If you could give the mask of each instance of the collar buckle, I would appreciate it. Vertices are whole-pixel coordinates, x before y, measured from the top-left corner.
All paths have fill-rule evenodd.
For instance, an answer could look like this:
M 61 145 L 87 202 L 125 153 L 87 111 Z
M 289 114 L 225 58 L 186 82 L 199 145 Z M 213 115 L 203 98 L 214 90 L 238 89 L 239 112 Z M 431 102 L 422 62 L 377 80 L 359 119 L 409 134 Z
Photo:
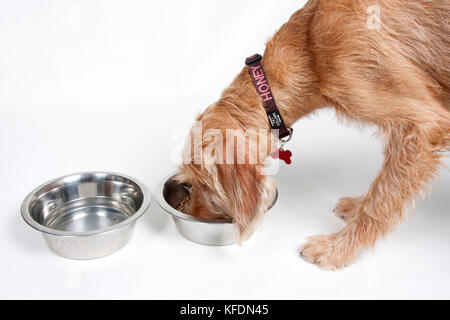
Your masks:
M 255 54 L 251 56 L 246 59 L 245 64 L 248 66 L 252 64 L 261 60 L 262 58 L 263 57 L 259 54 Z

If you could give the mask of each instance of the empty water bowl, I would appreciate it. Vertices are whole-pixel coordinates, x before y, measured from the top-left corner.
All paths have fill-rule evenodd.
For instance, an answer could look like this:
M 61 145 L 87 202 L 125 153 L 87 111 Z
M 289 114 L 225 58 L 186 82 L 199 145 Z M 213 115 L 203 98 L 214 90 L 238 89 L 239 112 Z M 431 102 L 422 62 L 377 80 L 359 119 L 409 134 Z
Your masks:
M 73 259 L 93 259 L 109 255 L 117 251 L 127 244 L 131 237 L 136 220 L 146 212 L 150 204 L 150 196 L 145 186 L 135 179 L 122 174 L 103 172 L 86 172 L 68 175 L 49 181 L 32 191 L 23 202 L 21 209 L 22 218 L 32 227 L 41 232 L 51 250 L 61 256 Z

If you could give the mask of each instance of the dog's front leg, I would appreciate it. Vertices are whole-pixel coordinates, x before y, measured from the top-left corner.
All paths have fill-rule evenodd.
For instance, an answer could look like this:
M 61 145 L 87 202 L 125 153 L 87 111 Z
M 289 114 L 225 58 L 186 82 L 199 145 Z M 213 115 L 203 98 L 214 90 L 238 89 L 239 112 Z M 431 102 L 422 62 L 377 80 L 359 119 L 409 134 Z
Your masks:
M 367 193 L 360 198 L 344 198 L 339 203 L 337 209 L 343 210 L 348 224 L 344 229 L 335 234 L 310 237 L 301 252 L 301 256 L 307 261 L 316 264 L 322 268 L 334 270 L 350 264 L 355 258 L 359 248 L 370 247 L 374 245 L 377 239 L 383 236 L 401 221 L 404 209 L 408 202 L 418 193 L 422 191 L 426 183 L 439 172 L 441 152 L 446 143 L 439 137 L 445 137 L 445 132 L 439 124 L 434 125 L 429 123 L 423 126 L 413 124 L 384 129 L 388 141 L 385 148 L 385 159 L 381 170 Z

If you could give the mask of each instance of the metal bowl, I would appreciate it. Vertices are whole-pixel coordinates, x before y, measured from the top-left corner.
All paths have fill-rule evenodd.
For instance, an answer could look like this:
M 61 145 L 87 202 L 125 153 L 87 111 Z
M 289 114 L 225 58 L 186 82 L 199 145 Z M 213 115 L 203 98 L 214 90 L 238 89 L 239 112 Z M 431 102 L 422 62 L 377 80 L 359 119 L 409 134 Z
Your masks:
M 145 186 L 135 179 L 121 174 L 102 172 L 84 172 L 60 177 L 45 183 L 31 192 L 22 203 L 21 212 L 23 219 L 32 227 L 41 232 L 51 250 L 61 256 L 72 259 L 92 259 L 110 255 L 125 246 L 131 238 L 136 220 L 146 212 L 150 204 L 150 196 Z
M 237 241 L 237 235 L 235 226 L 231 218 L 211 220 L 197 218 L 176 210 L 176 209 L 189 193 L 189 189 L 184 185 L 179 183 L 174 179 L 175 175 L 171 175 L 159 183 L 156 192 L 156 197 L 158 202 L 162 209 L 171 215 L 175 223 L 177 230 L 186 238 L 192 241 L 203 245 L 216 246 L 234 245 Z M 278 190 L 274 200 L 271 209 L 276 202 L 278 195 Z

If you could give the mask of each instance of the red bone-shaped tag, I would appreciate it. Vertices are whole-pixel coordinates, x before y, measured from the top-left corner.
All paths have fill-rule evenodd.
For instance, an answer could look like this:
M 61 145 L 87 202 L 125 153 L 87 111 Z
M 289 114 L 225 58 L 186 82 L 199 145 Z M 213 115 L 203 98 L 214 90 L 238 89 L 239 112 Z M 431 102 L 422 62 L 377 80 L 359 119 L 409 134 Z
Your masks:
M 291 161 L 292 153 L 292 152 L 288 150 L 284 151 L 286 150 L 279 149 L 271 154 L 271 156 L 273 159 L 277 159 L 278 158 L 281 160 L 285 161 L 285 163 L 289 165 L 293 162 Z

